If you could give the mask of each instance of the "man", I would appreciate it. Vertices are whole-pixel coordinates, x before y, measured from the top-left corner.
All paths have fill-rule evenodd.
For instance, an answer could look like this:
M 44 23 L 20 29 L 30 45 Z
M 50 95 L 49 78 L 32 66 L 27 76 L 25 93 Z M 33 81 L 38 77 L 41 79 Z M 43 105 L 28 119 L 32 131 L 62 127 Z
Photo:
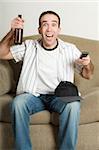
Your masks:
M 79 120 L 80 112 L 80 101 L 77 101 L 66 104 L 58 97 L 54 95 L 54 91 L 61 81 L 67 81 L 74 82 L 74 66 L 78 66 L 81 76 L 89 80 L 93 72 L 93 66 L 90 59 L 89 54 L 87 57 L 80 59 L 81 52 L 72 44 L 64 42 L 58 38 L 60 31 L 60 19 L 59 15 L 52 11 L 46 11 L 41 14 L 39 18 L 39 26 L 38 30 L 41 35 L 41 39 L 35 40 L 36 41 L 31 40 L 27 40 L 20 45 L 10 47 L 11 39 L 13 35 L 13 31 L 17 28 L 23 28 L 24 21 L 18 17 L 12 20 L 11 26 L 12 30 L 8 34 L 0 43 L 0 59 L 12 59 L 14 58 L 16 62 L 23 60 L 23 65 L 18 85 L 17 90 L 17 95 L 12 103 L 12 122 L 15 138 L 16 150 L 32 150 L 32 147 L 29 135 L 29 116 L 37 112 L 42 111 L 46 109 L 50 111 L 54 111 L 59 113 L 59 122 L 58 145 L 58 150 L 74 150 L 76 149 L 78 129 Z

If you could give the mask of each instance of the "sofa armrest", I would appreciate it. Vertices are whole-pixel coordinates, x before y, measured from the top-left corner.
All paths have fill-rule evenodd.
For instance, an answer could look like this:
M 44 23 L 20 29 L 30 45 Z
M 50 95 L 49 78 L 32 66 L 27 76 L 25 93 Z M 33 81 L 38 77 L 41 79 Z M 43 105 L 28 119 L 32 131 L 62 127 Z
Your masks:
M 83 98 L 85 99 L 82 101 L 81 107 L 81 111 L 80 124 L 85 124 L 99 121 L 99 87 L 94 87 L 96 88 L 92 88 Z
M 11 66 L 10 68 L 9 62 L 4 60 L 0 60 L 0 95 L 2 95 L 8 93 L 11 89 L 14 84 L 13 72 Z

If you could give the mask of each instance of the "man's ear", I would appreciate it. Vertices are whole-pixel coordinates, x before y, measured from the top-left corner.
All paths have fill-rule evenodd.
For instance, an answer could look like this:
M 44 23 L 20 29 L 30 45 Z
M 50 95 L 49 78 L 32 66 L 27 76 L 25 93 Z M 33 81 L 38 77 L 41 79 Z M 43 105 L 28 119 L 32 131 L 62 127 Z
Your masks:
M 38 33 L 41 34 L 41 31 L 39 26 L 38 31 Z

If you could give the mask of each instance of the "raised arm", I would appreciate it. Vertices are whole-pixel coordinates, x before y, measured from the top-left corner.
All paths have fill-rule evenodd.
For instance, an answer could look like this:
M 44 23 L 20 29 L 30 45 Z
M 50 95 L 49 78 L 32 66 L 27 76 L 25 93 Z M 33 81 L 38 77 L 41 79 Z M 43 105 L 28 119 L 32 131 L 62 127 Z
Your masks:
M 14 32 L 15 28 L 23 28 L 23 22 L 24 22 L 21 18 L 17 17 L 18 18 L 13 19 L 11 23 L 11 29 L 7 34 L 0 42 L 0 59 L 7 59 L 5 60 L 13 59 L 13 57 L 10 51 L 10 47 L 14 44 Z
M 12 30 L 10 30 L 7 34 L 0 42 L 0 59 L 13 59 L 13 57 L 10 51 L 10 45 L 11 47 L 14 41 L 14 31 Z

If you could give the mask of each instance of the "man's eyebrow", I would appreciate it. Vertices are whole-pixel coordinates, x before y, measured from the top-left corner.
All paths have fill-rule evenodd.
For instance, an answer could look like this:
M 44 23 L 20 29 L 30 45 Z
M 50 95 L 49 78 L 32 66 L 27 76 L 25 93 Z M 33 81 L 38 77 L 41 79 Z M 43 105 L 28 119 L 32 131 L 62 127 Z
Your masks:
M 52 22 L 59 23 L 57 22 L 59 21 L 55 20 L 50 21 Z M 49 21 L 45 20 L 43 21 L 41 22 L 44 23 L 48 22 Z

